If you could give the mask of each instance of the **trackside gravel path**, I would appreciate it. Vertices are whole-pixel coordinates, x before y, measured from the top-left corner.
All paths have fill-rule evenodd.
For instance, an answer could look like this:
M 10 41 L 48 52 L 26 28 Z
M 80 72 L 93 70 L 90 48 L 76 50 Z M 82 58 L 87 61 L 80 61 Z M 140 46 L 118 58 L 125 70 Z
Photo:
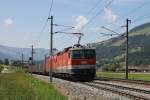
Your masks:
M 69 100 L 132 100 L 127 98 L 123 96 L 122 96 L 109 92 L 99 89 L 94 88 L 77 82 L 72 82 L 60 79 L 54 78 L 53 79 L 53 85 L 54 83 L 55 87 L 59 89 L 60 92 L 61 90 L 61 92 L 69 97 Z M 33 74 L 33 76 L 35 76 L 37 78 L 49 83 L 49 78 L 48 76 L 38 75 Z

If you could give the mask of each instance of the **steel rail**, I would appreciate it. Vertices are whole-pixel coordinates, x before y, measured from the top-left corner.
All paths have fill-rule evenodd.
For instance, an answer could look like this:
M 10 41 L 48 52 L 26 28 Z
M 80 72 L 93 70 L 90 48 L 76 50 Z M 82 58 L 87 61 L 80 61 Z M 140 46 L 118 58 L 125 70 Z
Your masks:
M 105 85 L 117 88 L 121 89 L 128 90 L 136 92 L 138 92 L 146 94 L 150 94 L 150 91 L 148 90 L 141 89 L 133 88 L 125 86 L 123 86 L 115 84 L 108 83 L 100 82 L 94 82 L 92 83 L 98 84 Z
M 94 84 L 88 83 L 81 83 L 81 84 L 89 86 L 95 88 L 99 89 L 110 92 L 120 95 L 133 99 L 138 100 L 150 100 L 150 99 L 143 96 L 139 95 L 132 94 L 127 92 L 121 91 L 114 89 L 106 87 L 98 86 Z
M 113 81 L 124 82 L 136 84 L 147 85 L 149 85 L 150 87 L 150 81 L 137 80 L 133 80 L 129 79 L 128 80 L 116 78 L 112 78 L 102 77 L 100 78 L 95 78 L 95 80 L 102 80 Z

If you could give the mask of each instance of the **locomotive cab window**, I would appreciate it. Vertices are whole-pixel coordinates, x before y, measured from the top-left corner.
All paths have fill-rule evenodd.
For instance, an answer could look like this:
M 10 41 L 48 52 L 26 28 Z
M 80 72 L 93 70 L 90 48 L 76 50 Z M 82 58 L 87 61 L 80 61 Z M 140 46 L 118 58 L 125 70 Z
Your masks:
M 72 53 L 72 58 L 74 58 L 75 59 L 84 57 L 83 52 L 82 50 L 73 50 Z
M 94 58 L 95 56 L 95 50 L 86 50 L 82 49 L 84 50 L 72 50 L 72 57 L 73 59 L 86 58 Z
M 85 58 L 94 58 L 95 56 L 95 50 L 85 50 L 84 53 Z

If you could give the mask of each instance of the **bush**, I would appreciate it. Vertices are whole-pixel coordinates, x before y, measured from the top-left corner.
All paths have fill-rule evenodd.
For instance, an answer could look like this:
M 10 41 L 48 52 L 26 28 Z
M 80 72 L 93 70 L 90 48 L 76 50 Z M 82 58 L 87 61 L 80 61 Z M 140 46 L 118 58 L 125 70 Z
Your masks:
M 120 69 L 122 65 L 118 63 L 114 63 L 110 64 L 105 64 L 102 68 L 103 71 L 111 71 L 115 72 L 119 67 Z
M 0 74 L 3 69 L 3 66 L 1 64 L 0 67 Z

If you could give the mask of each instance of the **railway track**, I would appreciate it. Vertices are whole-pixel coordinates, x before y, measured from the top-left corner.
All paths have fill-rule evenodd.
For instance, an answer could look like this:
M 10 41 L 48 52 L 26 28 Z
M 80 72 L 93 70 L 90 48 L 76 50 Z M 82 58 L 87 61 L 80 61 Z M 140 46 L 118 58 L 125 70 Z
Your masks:
M 101 82 L 87 82 L 83 83 L 80 83 L 94 88 L 95 88 L 110 92 L 123 96 L 127 97 L 131 99 L 140 100 L 150 100 L 150 91 L 140 89 L 128 87 L 117 85 L 107 83 Z
M 123 82 L 136 84 L 147 85 L 149 85 L 150 87 L 150 81 L 146 81 L 138 80 L 129 80 L 131 79 L 127 80 L 123 79 L 111 78 L 101 77 L 103 78 L 95 78 L 95 80 L 103 80 L 112 81 Z
M 125 86 L 118 85 L 114 84 L 101 82 L 100 81 L 98 82 L 94 82 L 92 83 L 98 84 L 105 85 L 117 88 L 123 89 L 124 90 L 128 90 L 136 92 L 144 93 L 145 94 L 149 94 L 150 96 L 150 90 L 139 89 L 137 88 L 133 88 Z
M 124 86 L 119 84 L 109 83 L 109 81 L 94 81 L 92 82 L 78 82 L 76 83 L 83 84 L 85 86 L 87 86 L 87 88 L 91 87 L 99 90 L 102 91 L 102 90 L 108 92 L 109 94 L 109 92 L 114 94 L 118 94 L 118 96 L 122 96 L 126 98 L 128 98 L 132 100 L 150 100 L 150 90 L 138 89 L 139 88 Z M 46 78 L 46 80 L 49 79 L 45 77 L 47 76 L 44 76 L 45 78 L 42 77 L 42 80 Z M 94 90 L 93 88 L 92 90 Z

